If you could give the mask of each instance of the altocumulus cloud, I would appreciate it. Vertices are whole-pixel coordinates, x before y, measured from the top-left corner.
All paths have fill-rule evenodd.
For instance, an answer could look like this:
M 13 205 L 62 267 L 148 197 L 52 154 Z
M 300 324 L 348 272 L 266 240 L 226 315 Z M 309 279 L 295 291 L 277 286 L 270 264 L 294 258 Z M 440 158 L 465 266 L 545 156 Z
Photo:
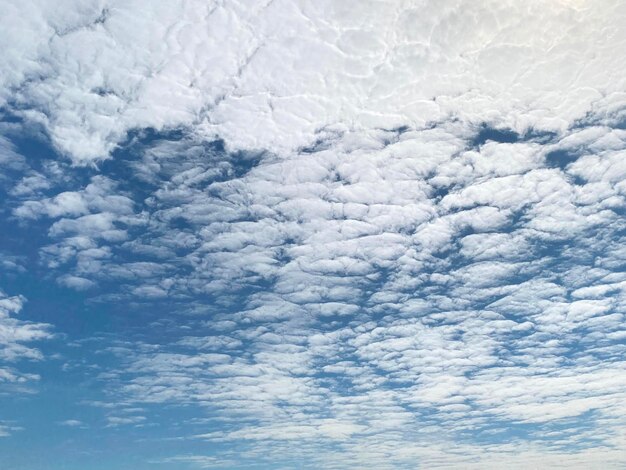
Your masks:
M 78 354 L 56 345 L 75 384 L 100 383 L 102 396 L 83 396 L 84 408 L 53 420 L 67 430 L 89 428 L 143 443 L 142 460 L 125 447 L 106 468 L 123 468 L 120 463 L 168 468 L 619 468 L 626 463 L 625 228 L 626 163 L 625 3 L 617 1 L 399 1 L 127 2 L 8 2 L 0 19 L 2 132 L 0 154 L 3 223 L 13 230 L 36 233 L 27 245 L 7 241 L 0 254 L 11 287 L 32 276 L 47 280 L 48 295 L 76 295 L 94 309 L 124 311 L 123 321 L 94 319 L 90 326 L 66 332 Z M 2 344 L 2 361 L 43 358 L 39 351 L 22 343 L 51 337 L 49 324 L 15 320 L 23 299 L 18 293 L 0 300 L 0 327 L 12 332 Z M 9 365 L 0 372 L 14 383 L 38 378 Z M 65 324 L 60 311 L 47 317 L 52 324 Z
M 28 344 L 38 340 L 48 339 L 52 337 L 50 325 L 46 324 L 19 320 L 16 316 L 21 310 L 25 301 L 24 297 L 19 295 L 10 297 L 0 290 L 0 391 L 4 394 L 20 395 L 31 392 L 31 386 L 41 378 L 38 374 L 20 370 L 20 365 L 29 361 L 41 361 L 44 357 L 39 350 Z M 21 427 L 3 421 L 0 415 L 0 437 L 10 436 L 13 432 L 22 430 Z

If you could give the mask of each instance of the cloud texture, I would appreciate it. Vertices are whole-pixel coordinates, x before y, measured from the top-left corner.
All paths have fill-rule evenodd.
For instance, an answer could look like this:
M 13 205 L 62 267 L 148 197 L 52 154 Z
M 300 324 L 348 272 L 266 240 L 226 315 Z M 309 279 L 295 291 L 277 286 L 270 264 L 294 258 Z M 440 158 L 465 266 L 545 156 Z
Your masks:
M 618 468 L 626 462 L 625 200 L 626 152 L 624 63 L 626 6 L 618 1 L 471 2 L 467 1 L 273 2 L 80 2 L 10 2 L 2 18 L 0 102 L 16 122 L 5 125 L 0 163 L 6 167 L 4 219 L 18 227 L 39 227 L 42 235 L 31 254 L 60 290 L 77 290 L 95 305 L 126 305 L 140 320 L 128 331 L 77 339 L 92 363 L 86 373 L 100 380 L 107 396 L 97 404 L 107 414 L 103 429 L 146 428 L 160 419 L 157 409 L 194 409 L 194 416 L 168 422 L 182 448 L 149 462 L 167 467 L 226 468 L 453 468 Z M 4 347 L 4 359 L 41 357 L 20 342 L 48 337 L 48 325 L 13 320 L 23 300 L 5 297 L 4 323 L 14 331 Z M 10 140 L 27 128 L 42 129 L 58 156 L 22 156 Z M 67 427 L 82 427 L 84 419 L 59 419 Z
M 623 59 L 616 52 L 626 47 L 621 25 L 626 14 L 622 2 L 574 0 L 516 2 L 422 1 L 312 2 L 306 1 L 230 2 L 180 1 L 164 3 L 93 1 L 83 2 L 8 2 L 3 17 L 3 77 L 0 87 L 0 98 L 46 126 L 55 145 L 77 164 L 105 158 L 129 129 L 187 127 L 204 137 L 219 136 L 231 147 L 291 153 L 334 131 L 388 129 L 406 125 L 419 128 L 452 119 L 475 124 L 484 121 L 522 131 L 532 128 L 562 131 L 591 112 L 605 118 L 624 107 Z

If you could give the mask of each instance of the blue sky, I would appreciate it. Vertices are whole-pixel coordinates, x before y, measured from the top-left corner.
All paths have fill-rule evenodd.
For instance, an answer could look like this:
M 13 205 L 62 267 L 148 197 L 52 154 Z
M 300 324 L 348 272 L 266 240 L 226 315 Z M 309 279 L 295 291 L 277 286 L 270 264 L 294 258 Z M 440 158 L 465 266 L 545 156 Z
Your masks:
M 624 6 L 617 1 L 445 2 L 167 2 L 56 2 L 9 2 L 0 21 L 0 131 L 0 468 L 11 470 L 103 469 L 470 468 L 622 468 L 626 463 L 625 196 L 626 108 Z

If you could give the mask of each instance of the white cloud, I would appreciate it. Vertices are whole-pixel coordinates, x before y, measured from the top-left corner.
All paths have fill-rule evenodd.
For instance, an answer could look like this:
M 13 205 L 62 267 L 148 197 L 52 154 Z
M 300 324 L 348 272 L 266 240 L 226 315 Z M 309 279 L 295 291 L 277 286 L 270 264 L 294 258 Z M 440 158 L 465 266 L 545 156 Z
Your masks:
M 152 418 L 141 404 L 195 406 L 225 427 L 181 437 L 242 444 L 242 460 L 276 463 L 288 454 L 314 468 L 442 468 L 523 468 L 528 465 L 619 468 L 625 428 L 624 331 L 624 131 L 617 125 L 624 102 L 623 23 L 626 11 L 618 1 L 496 2 L 274 2 L 264 4 L 191 2 L 163 4 L 94 1 L 68 15 L 72 1 L 52 9 L 46 2 L 27 1 L 7 7 L 7 52 L 0 60 L 11 72 L 0 81 L 0 98 L 18 103 L 21 115 L 44 124 L 54 144 L 78 165 L 106 158 L 130 129 L 179 128 L 184 136 L 135 137 L 124 172 L 93 176 L 84 186 L 54 190 L 48 173 L 27 172 L 9 195 L 19 200 L 12 213 L 21 223 L 47 226 L 51 244 L 41 249 L 42 261 L 61 285 L 79 290 L 105 285 L 101 301 L 164 302 L 169 317 L 144 326 L 159 339 L 108 347 L 119 365 L 100 375 L 114 401 L 107 426 L 145 426 Z M 0 331 L 5 324 L 4 359 L 41 358 L 41 353 L 20 343 L 49 336 L 47 326 L 14 320 L 22 298 L 0 299 Z M 226 452 L 216 456 L 178 455 L 160 462 L 204 467 L 232 465 Z M 491 126 L 507 128 L 518 142 L 476 141 Z M 32 378 L 8 368 L 0 370 L 0 379 L 15 382 Z M 225 139 L 227 152 L 210 145 L 213 136 Z M 4 163 L 16 156 L 7 142 Z
M 334 2 L 286 1 L 240 3 L 196 2 L 161 4 L 93 0 L 78 7 L 70 1 L 52 8 L 47 2 L 32 0 L 7 4 L 3 16 L 3 70 L 9 71 L 0 83 L 0 99 L 25 106 L 24 115 L 46 125 L 57 147 L 77 162 L 87 163 L 106 156 L 131 128 L 188 127 L 205 136 L 219 135 L 233 148 L 253 148 L 285 153 L 312 143 L 321 129 L 390 129 L 407 124 L 417 128 L 455 116 L 467 123 L 479 124 L 484 121 L 517 129 L 563 130 L 588 113 L 614 113 L 623 102 L 623 63 L 615 53 L 626 41 L 620 26 L 626 14 L 620 2 L 486 2 L 405 3 L 372 1 L 338 5 Z
M 73 427 L 84 427 L 84 423 L 82 421 L 74 419 L 70 419 L 59 422 L 58 424 L 62 426 Z
M 233 294 L 237 307 L 215 307 L 208 325 L 231 321 L 227 334 L 186 335 L 174 344 L 142 346 L 120 353 L 124 365 L 111 376 L 124 402 L 185 404 L 210 409 L 226 422 L 241 422 L 227 431 L 199 435 L 209 441 L 247 442 L 247 452 L 270 460 L 280 458 L 269 451 L 295 439 L 307 460 L 328 446 L 343 443 L 335 467 L 344 468 L 357 448 L 388 449 L 373 451 L 367 461 L 401 468 L 420 458 L 436 466 L 477 464 L 486 447 L 476 444 L 465 449 L 467 461 L 437 450 L 433 455 L 410 443 L 429 442 L 424 433 L 441 436 L 453 446 L 461 446 L 456 436 L 471 431 L 483 438 L 497 422 L 504 429 L 533 425 L 536 434 L 510 448 L 494 448 L 494 455 L 508 455 L 514 467 L 527 455 L 562 455 L 568 445 L 584 445 L 584 437 L 570 437 L 587 414 L 604 446 L 618 446 L 625 386 L 620 378 L 623 295 L 606 296 L 607 292 L 622 292 L 623 277 L 619 273 L 620 251 L 609 248 L 621 227 L 618 214 L 603 209 L 601 199 L 589 200 L 584 188 L 590 183 L 574 183 L 562 169 L 547 169 L 542 146 L 490 143 L 470 152 L 524 151 L 527 164 L 510 177 L 476 166 L 458 175 L 450 174 L 448 195 L 431 197 L 439 171 L 447 173 L 445 166 L 434 162 L 425 177 L 417 177 L 408 149 L 418 154 L 433 135 L 416 132 L 387 147 L 348 152 L 338 151 L 350 135 L 338 139 L 334 148 L 306 155 L 306 171 L 299 170 L 303 156 L 262 161 L 243 176 L 207 184 L 208 191 L 191 190 L 186 177 L 169 176 L 160 184 L 153 171 L 162 157 L 155 157 L 139 173 L 157 185 L 158 201 L 152 209 L 161 221 L 146 228 L 141 242 L 159 246 L 192 236 L 194 242 L 176 245 L 184 254 L 166 260 L 189 270 L 181 276 L 146 263 L 141 284 L 127 278 L 129 292 L 143 299 L 167 291 L 169 296 L 208 293 L 223 302 Z M 89 275 L 101 279 L 128 268 L 104 258 L 100 269 Z M 188 226 L 170 227 L 171 214 L 184 214 Z M 590 454 L 582 449 L 571 461 L 583 468 Z M 571 217 L 560 207 L 571 206 L 575 227 L 561 225 Z M 598 268 L 587 267 L 587 250 L 595 254 Z M 458 151 L 453 145 L 446 160 L 441 154 L 439 162 L 453 161 Z M 544 220 L 548 215 L 561 228 L 558 233 Z M 454 141 L 439 129 L 442 146 Z M 606 187 L 606 198 L 615 196 L 617 188 Z M 498 182 L 497 190 L 484 190 L 489 182 Z M 396 161 L 396 146 L 404 151 L 401 161 Z M 394 443 L 413 450 L 403 452 Z M 418 169 L 426 164 L 415 158 Z
M 20 312 L 25 301 L 25 298 L 21 296 L 15 296 L 9 297 L 0 290 L 0 359 L 6 362 L 14 362 L 23 359 L 37 360 L 42 358 L 41 353 L 36 349 L 21 344 L 52 337 L 49 329 L 49 325 L 19 320 L 13 317 Z
M 180 455 L 178 456 L 170 457 L 153 461 L 153 463 L 162 464 L 174 463 L 175 464 L 185 464 L 190 465 L 196 468 L 214 468 L 227 467 L 236 463 L 232 460 L 221 459 L 214 456 L 200 455 Z
M 20 313 L 26 300 L 23 296 L 8 296 L 0 290 L 0 389 L 11 394 L 31 391 L 29 385 L 39 380 L 40 376 L 36 373 L 19 371 L 22 361 L 37 361 L 43 359 L 42 353 L 37 349 L 26 344 L 36 341 L 52 338 L 51 326 L 43 323 L 37 323 L 18 319 L 14 317 Z M 6 423 L 0 420 L 0 437 L 10 436 L 14 431 L 22 430 L 21 427 Z

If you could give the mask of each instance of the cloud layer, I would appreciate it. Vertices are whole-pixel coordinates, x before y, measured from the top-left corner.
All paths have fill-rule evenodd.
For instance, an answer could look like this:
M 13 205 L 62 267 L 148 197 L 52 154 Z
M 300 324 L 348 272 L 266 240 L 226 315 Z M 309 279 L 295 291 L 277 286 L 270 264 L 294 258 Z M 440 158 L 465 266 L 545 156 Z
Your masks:
M 484 122 L 510 127 L 522 132 L 530 128 L 561 131 L 590 112 L 604 119 L 624 106 L 623 59 L 615 52 L 625 48 L 622 26 L 626 13 L 621 2 L 577 0 L 516 2 L 422 1 L 312 2 L 308 1 L 230 2 L 181 1 L 162 4 L 92 0 L 78 4 L 69 0 L 62 4 L 34 0 L 7 3 L 3 17 L 2 69 L 6 71 L 0 84 L 0 103 L 9 104 L 47 127 L 56 146 L 78 164 L 107 157 L 130 129 L 188 127 L 204 137 L 219 136 L 233 149 L 260 149 L 288 153 L 315 142 L 319 137 L 348 128 L 354 130 L 391 129 L 406 125 L 419 128 L 455 118 L 473 124 Z
M 607 451 L 621 448 L 624 423 L 624 287 L 622 238 L 624 197 L 622 160 L 624 131 L 600 126 L 570 131 L 564 138 L 523 138 L 512 144 L 459 136 L 457 123 L 428 130 L 347 135 L 334 139 L 329 149 L 283 157 L 226 154 L 218 143 L 206 144 L 186 137 L 154 139 L 131 150 L 124 181 L 97 174 L 81 189 L 22 203 L 12 213 L 22 221 L 46 218 L 53 243 L 41 249 L 41 256 L 62 285 L 78 289 L 105 288 L 100 301 L 169 302 L 179 325 L 146 327 L 167 330 L 171 341 L 128 343 L 110 349 L 123 366 L 104 376 L 116 399 L 128 404 L 173 404 L 199 406 L 228 425 L 222 430 L 194 435 L 197 440 L 247 442 L 250 459 L 278 457 L 294 440 L 299 442 L 299 458 L 316 462 L 321 449 L 339 448 L 323 465 L 340 467 L 357 458 L 396 468 L 419 460 L 432 467 L 440 461 L 471 464 L 479 452 L 476 441 L 486 440 L 496 455 L 573 454 L 586 463 L 599 444 Z M 146 416 L 126 413 L 110 415 L 110 426 L 141 424 Z M 459 446 L 469 459 L 451 460 L 444 451 L 432 452 L 444 440 Z M 554 165 L 555 151 L 576 153 L 570 164 Z M 526 437 L 508 445 L 512 428 Z
M 91 364 L 85 373 L 103 382 L 104 429 L 149 429 L 169 407 L 194 410 L 194 418 L 172 418 L 170 440 L 201 448 L 149 460 L 163 466 L 295 468 L 560 468 L 618 468 L 626 462 L 625 249 L 626 144 L 624 79 L 625 5 L 615 1 L 447 2 L 273 2 L 123 2 L 9 3 L 4 26 L 0 100 L 14 122 L 4 124 L 0 163 L 7 172 L 3 217 L 16 227 L 36 227 L 41 236 L 31 255 L 60 290 L 81 291 L 94 305 L 125 306 L 140 320 L 130 329 L 77 340 Z M 6 329 L 3 360 L 40 359 L 40 352 L 21 343 L 50 336 L 48 326 L 14 320 L 23 298 L 6 297 L 0 301 L 0 329 Z M 39 125 L 61 156 L 21 155 L 14 136 Z M 58 421 L 68 428 L 88 425 L 79 416 Z M 0 257 L 4 266 L 17 266 L 19 252 Z M 1 369 L 17 381 L 28 378 L 12 368 Z

